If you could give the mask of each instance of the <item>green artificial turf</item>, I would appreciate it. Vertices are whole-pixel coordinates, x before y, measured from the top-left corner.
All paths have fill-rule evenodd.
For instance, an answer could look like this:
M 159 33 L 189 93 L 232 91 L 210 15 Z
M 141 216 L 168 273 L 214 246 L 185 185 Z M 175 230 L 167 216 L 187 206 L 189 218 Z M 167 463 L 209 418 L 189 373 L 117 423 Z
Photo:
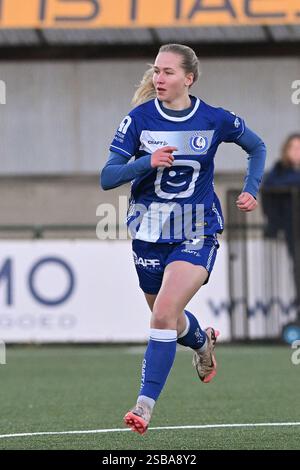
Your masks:
M 291 363 L 291 348 L 280 346 L 217 346 L 218 374 L 209 385 L 200 382 L 191 364 L 192 352 L 179 350 L 166 386 L 156 406 L 148 433 L 144 437 L 130 432 L 118 432 L 65 435 L 47 435 L 0 438 L 0 449 L 104 449 L 189 450 L 212 449 L 300 449 L 300 426 L 187 429 L 173 429 L 151 430 L 152 427 L 247 423 L 300 422 L 300 367 Z M 134 405 L 139 387 L 143 348 L 117 347 L 27 347 L 7 348 L 7 364 L 0 366 L 0 393 L 1 399 L 0 434 L 30 433 L 34 432 L 114 429 L 123 428 L 122 418 L 126 411 Z

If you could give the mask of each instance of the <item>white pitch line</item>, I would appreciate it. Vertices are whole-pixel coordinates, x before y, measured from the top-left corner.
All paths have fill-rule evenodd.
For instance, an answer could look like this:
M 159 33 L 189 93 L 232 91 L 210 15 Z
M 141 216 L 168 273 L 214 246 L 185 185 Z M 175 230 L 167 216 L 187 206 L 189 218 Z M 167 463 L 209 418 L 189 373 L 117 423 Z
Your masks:
M 158 427 L 153 427 L 148 429 L 149 431 L 154 430 L 175 430 L 198 429 L 205 429 L 228 428 L 240 428 L 263 427 L 269 427 L 292 426 L 300 426 L 300 422 L 284 422 L 282 423 L 247 423 L 241 424 L 219 424 L 197 425 L 174 426 Z M 127 432 L 132 430 L 128 428 L 116 428 L 114 429 L 84 430 L 66 431 L 41 432 L 27 433 L 8 434 L 4 434 L 0 435 L 0 439 L 10 438 L 15 437 L 28 437 L 32 436 L 53 435 L 91 434 L 107 433 L 118 432 Z

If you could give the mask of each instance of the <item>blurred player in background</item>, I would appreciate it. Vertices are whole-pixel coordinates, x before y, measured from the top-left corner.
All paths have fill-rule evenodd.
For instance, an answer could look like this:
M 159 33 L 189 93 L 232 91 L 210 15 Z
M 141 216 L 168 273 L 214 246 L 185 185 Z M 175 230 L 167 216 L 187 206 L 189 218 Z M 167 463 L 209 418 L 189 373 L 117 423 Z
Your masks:
M 216 374 L 216 364 L 214 349 L 218 333 L 211 327 L 202 329 L 196 317 L 184 308 L 202 286 L 207 283 L 215 261 L 218 247 L 217 234 L 223 232 L 223 218 L 219 200 L 213 190 L 214 159 L 218 146 L 223 142 L 234 142 L 248 153 L 248 169 L 243 188 L 236 204 L 241 211 L 253 211 L 257 206 L 256 196 L 263 173 L 266 151 L 263 141 L 253 132 L 245 126 L 243 119 L 221 108 L 212 107 L 190 93 L 190 89 L 199 77 L 199 63 L 195 52 L 189 47 L 178 44 L 168 44 L 161 47 L 154 63 L 146 72 L 132 102 L 137 106 L 122 120 L 111 145 L 109 158 L 101 174 L 102 189 L 111 189 L 132 180 L 130 203 L 127 220 L 132 236 L 133 255 L 140 285 L 151 311 L 150 337 L 143 361 L 142 374 L 142 383 L 136 406 L 125 415 L 124 421 L 132 430 L 142 434 L 146 432 L 155 404 L 163 388 L 174 361 L 177 343 L 194 350 L 193 362 L 201 382 L 209 383 Z M 136 161 L 128 162 L 134 156 Z
M 300 133 L 296 133 L 288 136 L 282 146 L 280 158 L 266 175 L 263 182 L 263 191 L 262 196 L 263 210 L 267 218 L 267 223 L 265 232 L 265 236 L 270 239 L 276 239 L 281 231 L 283 232 L 287 246 L 289 254 L 293 264 L 294 281 L 296 293 L 295 301 L 298 320 L 300 323 L 300 260 L 298 256 L 300 239 L 300 216 L 294 213 L 299 209 L 300 185 Z M 297 189 L 298 193 L 293 194 L 293 189 Z M 295 201 L 295 194 L 297 194 L 298 202 Z

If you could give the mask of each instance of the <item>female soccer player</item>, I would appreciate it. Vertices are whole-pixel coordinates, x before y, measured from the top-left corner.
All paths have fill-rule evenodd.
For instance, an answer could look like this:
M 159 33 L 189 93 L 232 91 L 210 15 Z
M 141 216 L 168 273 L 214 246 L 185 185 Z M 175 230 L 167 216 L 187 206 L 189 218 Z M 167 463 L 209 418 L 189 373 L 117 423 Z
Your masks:
M 203 284 L 207 283 L 214 264 L 218 247 L 217 234 L 223 232 L 223 218 L 219 201 L 214 191 L 213 181 L 215 152 L 221 142 L 234 142 L 248 153 L 248 169 L 243 189 L 236 202 L 238 209 L 248 212 L 257 208 L 256 196 L 263 173 L 266 151 L 263 141 L 245 126 L 243 119 L 221 108 L 215 108 L 189 93 L 199 74 L 199 63 L 195 53 L 191 48 L 178 44 L 169 44 L 161 47 L 154 64 L 145 74 L 133 100 L 136 107 L 122 120 L 110 147 L 110 156 L 101 174 L 102 189 L 111 189 L 132 180 L 130 201 L 127 221 L 132 236 L 133 255 L 141 289 L 152 312 L 150 335 L 142 366 L 142 382 L 136 406 L 124 416 L 125 423 L 133 430 L 141 434 L 146 432 L 154 406 L 163 388 L 174 361 L 177 342 L 194 350 L 193 362 L 201 382 L 209 383 L 216 373 L 216 363 L 214 349 L 218 333 L 211 326 L 203 331 L 194 315 L 184 308 Z M 135 161 L 128 163 L 134 155 Z

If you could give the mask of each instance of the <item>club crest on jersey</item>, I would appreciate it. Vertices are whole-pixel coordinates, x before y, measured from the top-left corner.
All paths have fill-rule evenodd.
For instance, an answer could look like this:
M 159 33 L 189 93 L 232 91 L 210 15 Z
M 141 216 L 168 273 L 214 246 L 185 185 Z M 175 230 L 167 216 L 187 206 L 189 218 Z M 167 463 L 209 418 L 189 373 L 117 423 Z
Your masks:
M 190 147 L 196 152 L 202 152 L 206 151 L 209 145 L 209 142 L 207 137 L 200 135 L 195 135 L 197 136 L 193 136 L 190 140 Z

